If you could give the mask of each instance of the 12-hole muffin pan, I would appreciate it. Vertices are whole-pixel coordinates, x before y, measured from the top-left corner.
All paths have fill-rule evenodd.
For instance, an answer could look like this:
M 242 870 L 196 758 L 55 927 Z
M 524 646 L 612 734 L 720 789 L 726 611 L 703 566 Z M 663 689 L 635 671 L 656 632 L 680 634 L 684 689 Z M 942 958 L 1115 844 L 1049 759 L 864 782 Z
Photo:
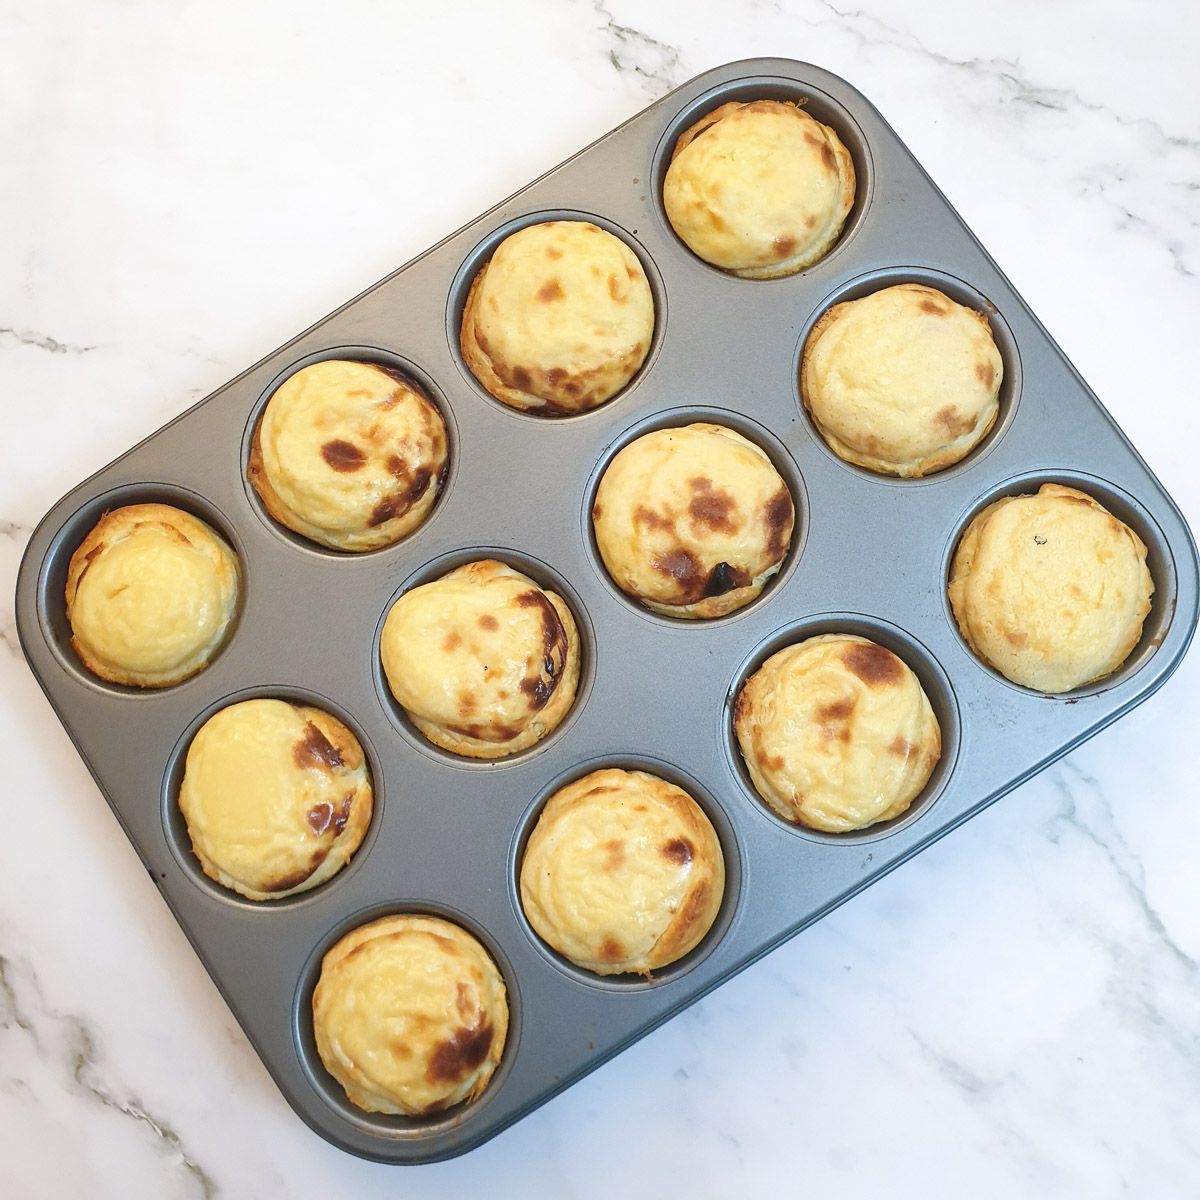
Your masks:
M 32 668 L 149 872 L 288 1101 L 310 1126 L 346 1151 L 391 1163 L 440 1160 L 476 1146 L 1147 698 L 1176 668 L 1196 626 L 1196 549 L 1178 509 L 1014 290 L 872 105 L 829 72 L 783 59 L 730 64 L 698 77 L 398 271 L 250 369 L 65 496 L 34 532 L 21 569 L 17 599 L 21 641 Z M 521 852 L 544 803 L 558 787 L 602 766 L 647 770 L 685 788 L 708 814 L 724 849 L 726 890 L 712 929 L 686 957 L 648 976 L 590 974 L 539 940 L 519 906 Z M 951 555 L 970 518 L 999 497 L 1034 491 L 1051 481 L 1092 494 L 1144 540 L 1155 589 L 1140 641 L 1115 674 L 1058 697 L 1014 685 L 976 659 L 959 634 L 945 594 Z M 496 961 L 509 993 L 509 1031 L 500 1066 L 479 1098 L 425 1118 L 373 1114 L 352 1106 L 315 1051 L 311 1001 L 323 954 L 349 929 L 403 911 L 446 917 L 476 936 Z M 785 822 L 755 795 L 732 726 L 738 689 L 770 654 L 802 638 L 830 632 L 860 634 L 896 652 L 917 674 L 941 726 L 942 757 L 915 803 L 897 819 L 850 834 L 825 834 Z M 995 427 L 960 463 L 916 481 L 878 476 L 835 458 L 808 419 L 797 376 L 806 334 L 829 305 L 902 281 L 930 285 L 986 314 L 1005 367 Z M 597 552 L 589 514 L 605 464 L 640 433 L 700 421 L 725 424 L 762 447 L 791 491 L 796 511 L 792 543 L 779 572 L 751 604 L 725 617 L 690 622 L 649 612 L 613 585 Z M 193 853 L 177 799 L 187 748 L 203 721 L 227 704 L 262 695 L 327 709 L 359 738 L 374 782 L 374 811 L 363 843 L 347 866 L 319 888 L 272 902 L 252 903 L 207 878 Z M 381 626 L 394 599 L 412 586 L 484 557 L 502 560 L 568 601 L 580 630 L 582 663 L 577 696 L 564 721 L 536 745 L 494 762 L 463 758 L 425 740 L 390 694 L 378 660 Z M 445 417 L 450 460 L 440 497 L 421 527 L 391 547 L 355 555 L 321 548 L 275 523 L 245 478 L 252 433 L 267 397 L 300 366 L 331 357 L 379 363 L 416 381 Z M 615 399 L 581 414 L 550 419 L 503 407 L 480 386 L 459 352 L 459 322 L 472 279 L 507 233 L 550 219 L 585 219 L 618 236 L 642 262 L 656 305 L 655 333 L 642 367 Z M 723 103 L 789 99 L 835 130 L 855 161 L 856 199 L 835 247 L 814 265 L 779 280 L 742 280 L 703 263 L 673 234 L 661 202 L 662 179 L 678 134 Z M 105 510 L 156 500 L 201 516 L 236 550 L 242 572 L 239 602 L 225 642 L 206 668 L 176 686 L 142 691 L 93 677 L 72 652 L 63 595 L 69 558 Z

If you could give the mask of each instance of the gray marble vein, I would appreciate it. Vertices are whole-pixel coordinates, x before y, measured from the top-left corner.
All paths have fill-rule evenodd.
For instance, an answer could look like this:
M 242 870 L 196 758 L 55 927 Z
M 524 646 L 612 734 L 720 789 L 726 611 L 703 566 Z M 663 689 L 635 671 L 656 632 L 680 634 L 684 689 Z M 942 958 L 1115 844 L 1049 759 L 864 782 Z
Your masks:
M 1148 931 L 1189 976 L 1200 974 L 1200 964 L 1186 952 L 1171 935 L 1161 917 L 1147 896 L 1144 866 L 1117 829 L 1111 807 L 1098 780 L 1067 759 L 1050 770 L 1047 775 L 1061 801 L 1057 817 L 1099 848 L 1107 859 L 1127 896 L 1133 903 Z M 1080 810 L 1076 789 L 1086 789 L 1090 799 L 1090 814 L 1086 817 Z
M 1200 138 L 1170 131 L 1149 116 L 1125 114 L 1107 103 L 1086 98 L 1073 88 L 1041 84 L 1030 78 L 1019 59 L 992 57 L 955 58 L 927 46 L 921 38 L 860 9 L 843 9 L 828 0 L 815 1 L 836 19 L 838 27 L 865 46 L 884 44 L 919 56 L 969 80 L 991 85 L 986 96 L 960 96 L 962 102 L 990 116 L 1023 122 L 1048 114 L 1071 117 L 1086 113 L 1126 137 L 1113 140 L 1106 150 L 1112 161 L 1092 162 L 1080 168 L 1081 196 L 1099 195 L 1117 216 L 1117 229 L 1137 228 L 1154 240 L 1167 255 L 1175 272 L 1190 281 L 1200 275 L 1200 253 L 1194 233 L 1199 227 L 1191 194 L 1200 187 Z M 1138 155 L 1138 170 L 1127 169 L 1130 153 Z M 1172 194 L 1184 193 L 1174 203 Z
M 910 1028 L 909 1034 L 921 1055 L 937 1073 L 940 1079 L 951 1087 L 979 1114 L 1009 1157 L 1023 1165 L 1026 1176 L 1046 1182 L 1058 1173 L 1054 1163 L 1006 1114 L 1012 1079 L 987 1079 L 953 1056 L 939 1049 Z
M 21 656 L 12 597 L 15 586 L 15 570 L 12 578 L 6 578 L 8 572 L 0 569 L 0 585 L 3 589 L 4 600 L 0 604 L 0 644 L 16 657 Z M 0 520 L 0 538 L 7 541 L 12 549 L 5 549 L 5 555 L 11 552 L 15 555 L 14 562 L 18 561 L 33 530 L 31 526 L 16 521 Z
M 594 0 L 593 7 L 596 13 L 604 22 L 602 28 L 609 38 L 608 59 L 620 75 L 637 77 L 646 93 L 655 98 L 664 95 L 682 82 L 685 75 L 681 63 L 680 47 L 662 42 L 637 29 L 617 23 L 613 14 L 601 0 Z
M 1146 894 L 1144 866 L 1117 828 L 1110 804 L 1099 781 L 1068 761 L 1049 770 L 1047 778 L 1060 800 L 1056 820 L 1099 850 L 1127 903 L 1124 910 L 1143 929 L 1145 941 L 1130 936 L 1086 911 L 1075 918 L 1111 961 L 1105 1001 L 1142 1039 L 1167 1048 L 1175 1064 L 1190 1064 L 1187 1073 L 1192 1091 L 1200 1097 L 1200 1015 L 1194 1003 L 1180 1001 L 1194 995 L 1200 964 L 1179 945 Z
M 54 354 L 81 355 L 97 349 L 95 345 L 79 346 L 61 342 L 51 336 L 33 331 L 0 326 L 0 342 L 10 341 L 20 345 L 31 346 Z
M 28 1038 L 39 1060 L 52 1067 L 57 1085 L 86 1101 L 94 1101 L 146 1127 L 155 1139 L 160 1153 L 176 1161 L 193 1194 L 211 1200 L 219 1194 L 220 1188 L 184 1145 L 179 1133 L 165 1120 L 151 1112 L 136 1096 L 121 1094 L 124 1090 L 116 1081 L 108 1079 L 92 1026 L 83 1017 L 58 1011 L 48 1003 L 32 965 L 0 953 L 0 1044 L 6 1036 Z M 28 1085 L 6 1065 L 6 1055 L 0 1056 L 0 1086 L 14 1095 L 28 1091 Z

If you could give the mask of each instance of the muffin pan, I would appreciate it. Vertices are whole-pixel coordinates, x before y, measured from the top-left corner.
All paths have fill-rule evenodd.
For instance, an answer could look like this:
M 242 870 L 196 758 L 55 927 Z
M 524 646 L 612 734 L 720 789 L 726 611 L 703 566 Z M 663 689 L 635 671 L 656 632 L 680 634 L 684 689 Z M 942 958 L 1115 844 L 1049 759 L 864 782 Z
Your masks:
M 1196 548 L 1176 507 L 1053 342 L 889 127 L 858 92 L 824 70 L 786 60 L 760 59 L 727 65 L 693 80 L 287 344 L 67 495 L 32 536 L 17 582 L 21 642 L 34 672 L 160 890 L 288 1101 L 311 1127 L 347 1151 L 386 1162 L 449 1158 L 482 1142 L 1149 696 L 1177 667 L 1196 626 Z M 653 978 L 591 977 L 558 957 L 534 937 L 516 899 L 521 849 L 544 800 L 560 785 L 603 765 L 648 769 L 684 786 L 712 817 L 728 866 L 725 900 L 711 932 L 689 955 Z M 1143 538 L 1156 589 L 1140 643 L 1115 675 L 1059 698 L 1009 684 L 973 657 L 957 633 L 945 595 L 949 558 L 966 523 L 986 502 L 1054 480 L 1090 491 Z M 512 1017 L 502 1064 L 478 1101 L 424 1119 L 383 1116 L 356 1109 L 322 1067 L 313 1043 L 311 997 L 323 953 L 348 929 L 390 912 L 442 914 L 475 934 L 495 957 L 507 984 Z M 896 821 L 847 836 L 795 829 L 770 813 L 751 790 L 730 725 L 738 686 L 776 648 L 833 629 L 860 633 L 896 650 L 919 675 L 942 725 L 944 755 L 921 797 Z M 904 279 L 930 283 L 987 311 L 1006 365 L 1000 417 L 984 443 L 953 468 L 917 481 L 878 477 L 837 460 L 812 427 L 800 401 L 796 370 L 806 331 L 830 303 Z M 619 447 L 652 427 L 722 419 L 765 447 L 797 502 L 796 535 L 781 572 L 752 604 L 722 619 L 688 622 L 652 614 L 616 590 L 597 555 L 588 516 L 599 472 Z M 258 694 L 321 706 L 342 719 L 363 743 L 376 791 L 371 829 L 351 864 L 320 888 L 274 903 L 250 903 L 204 878 L 175 802 L 189 737 L 216 708 Z M 502 558 L 570 602 L 584 642 L 579 695 L 563 724 L 535 747 L 497 762 L 469 761 L 431 747 L 390 699 L 378 662 L 379 626 L 400 590 L 480 557 Z M 321 549 L 275 524 L 244 479 L 249 440 L 263 403 L 280 381 L 305 363 L 340 355 L 410 372 L 446 416 L 451 460 L 442 494 L 425 524 L 396 545 L 357 556 Z M 529 222 L 582 216 L 623 237 L 645 264 L 657 307 L 656 334 L 644 367 L 618 397 L 582 415 L 549 419 L 506 409 L 480 388 L 458 353 L 458 318 L 474 272 L 503 235 Z M 800 100 L 851 149 L 859 179 L 855 206 L 833 251 L 801 273 L 772 281 L 739 280 L 701 262 L 674 236 L 661 209 L 661 179 L 677 134 L 719 103 L 759 97 Z M 158 499 L 194 512 L 222 533 L 240 556 L 244 591 L 226 644 L 205 670 L 175 687 L 145 692 L 101 682 L 79 665 L 70 647 L 62 590 L 69 556 L 106 508 Z

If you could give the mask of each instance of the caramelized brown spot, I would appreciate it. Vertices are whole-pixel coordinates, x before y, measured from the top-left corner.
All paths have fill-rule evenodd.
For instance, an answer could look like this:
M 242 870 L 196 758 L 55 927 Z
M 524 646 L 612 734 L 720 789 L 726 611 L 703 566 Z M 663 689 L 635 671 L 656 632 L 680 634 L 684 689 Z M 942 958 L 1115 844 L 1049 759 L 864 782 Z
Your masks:
M 952 406 L 947 406 L 938 412 L 936 418 L 939 423 L 945 427 L 949 434 L 957 438 L 970 432 L 974 427 L 974 422 L 969 418 L 962 415 Z
M 826 144 L 823 139 L 810 132 L 805 132 L 804 137 L 805 142 L 814 147 L 825 148 Z
M 817 215 L 809 213 L 805 216 L 804 221 L 806 228 L 811 229 L 815 228 L 817 221 Z
M 780 259 L 786 259 L 794 253 L 796 246 L 796 238 L 789 236 L 785 237 L 778 237 L 773 240 L 772 247 L 775 256 Z
M 628 302 L 628 292 L 621 289 L 620 282 L 615 275 L 609 274 L 607 282 L 610 296 L 614 302 L 623 304 Z
M 679 866 L 685 866 L 691 862 L 693 855 L 693 846 L 686 838 L 673 838 L 660 848 L 660 852 L 665 859 Z
M 991 388 L 993 383 L 995 374 L 993 365 L 989 362 L 979 362 L 975 364 L 974 372 L 976 376 L 986 388 Z
M 302 868 L 282 878 L 261 884 L 261 890 L 268 893 L 284 892 L 297 887 L 311 877 L 327 855 L 327 850 L 314 856 L 316 861 L 311 863 L 307 868 Z
M 555 246 L 546 246 L 545 251 L 546 257 L 555 260 L 561 259 L 563 255 L 563 251 L 559 248 Z
M 794 505 L 789 491 L 785 486 L 768 501 L 764 514 L 769 536 L 767 550 L 773 562 L 781 558 L 790 539 L 794 518 Z
M 344 761 L 339 751 L 316 725 L 310 721 L 306 723 L 304 738 L 293 747 L 293 758 L 296 765 L 302 769 L 317 767 L 331 772 L 334 768 L 344 765 Z
M 557 278 L 553 278 L 542 285 L 536 293 L 538 300 L 547 303 L 564 298 L 564 292 Z
M 732 519 L 732 515 L 736 510 L 736 501 L 728 493 L 714 487 L 710 479 L 703 477 L 696 477 L 688 482 L 694 494 L 688 510 L 694 520 L 714 530 L 732 534 L 736 532 L 740 523 Z
M 763 764 L 767 769 L 773 772 L 782 771 L 785 765 L 785 759 L 781 756 L 769 756 Z
M 831 170 L 836 169 L 836 157 L 831 148 L 827 142 L 822 142 L 821 155 L 823 164 Z
M 857 702 L 852 695 L 831 704 L 822 706 L 817 709 L 817 718 L 823 721 L 836 720 L 840 721 L 848 718 L 853 712 Z
M 470 691 L 464 691 L 459 698 L 459 710 L 462 716 L 469 717 L 474 713 L 477 707 L 477 699 L 474 693 Z
M 459 633 L 455 631 L 450 631 L 443 640 L 442 647 L 443 651 L 448 654 L 451 653 L 461 645 L 462 639 Z
M 470 991 L 464 981 L 460 980 L 456 982 L 455 995 L 455 1009 L 464 1020 L 475 1010 L 470 1001 Z
M 702 577 L 702 567 L 696 556 L 686 549 L 679 549 L 657 557 L 653 560 L 652 565 L 655 570 L 674 579 L 685 589 L 692 590 Z
M 457 1030 L 451 1039 L 439 1044 L 430 1059 L 426 1077 L 431 1082 L 450 1082 L 459 1081 L 478 1068 L 486 1059 L 492 1045 L 494 1031 L 490 1023 L 486 1022 L 480 1026 L 469 1028 L 464 1027 Z
M 528 389 L 532 381 L 529 372 L 524 368 L 519 366 L 512 369 L 512 375 L 514 386 L 520 389 Z
M 520 689 L 529 699 L 531 707 L 536 711 L 541 709 L 547 703 L 557 686 L 558 680 L 554 678 L 543 680 L 540 676 L 523 678 L 520 684 Z
M 333 805 L 328 802 L 323 802 L 309 810 L 307 814 L 307 820 L 314 833 L 319 836 L 325 833 L 331 823 L 333 815 Z
M 932 315 L 943 316 L 947 316 L 949 311 L 942 303 L 931 297 L 926 296 L 922 298 L 919 306 L 921 311 Z
M 390 1044 L 390 1049 L 393 1057 L 404 1060 L 413 1058 L 413 1052 L 410 1046 L 405 1042 L 399 1039 L 393 1039 Z
M 682 928 L 687 929 L 692 926 L 707 909 L 711 893 L 711 887 L 707 881 L 701 880 L 689 894 L 686 899 L 677 921 Z
M 432 472 L 426 467 L 422 467 L 415 471 L 401 490 L 387 495 L 376 504 L 368 519 L 368 525 L 373 528 L 378 526 L 391 519 L 408 511 L 412 506 L 424 493 L 433 479 Z
M 333 824 L 335 835 L 340 836 L 348 822 L 355 794 L 353 790 L 344 797 L 333 819 Z
M 407 466 L 403 459 L 398 455 L 393 454 L 388 456 L 385 464 L 389 473 L 398 478 L 404 477 L 407 473 Z
M 601 959 L 608 962 L 613 962 L 621 960 L 625 955 L 625 951 L 622 945 L 611 937 L 605 937 L 600 948 L 599 954 Z
M 478 623 L 481 628 L 490 632 L 498 630 L 499 624 L 497 619 L 489 614 L 485 614 L 479 618 Z
M 710 572 L 704 587 L 703 596 L 708 597 L 726 594 L 730 591 L 747 586 L 753 581 L 748 570 L 722 561 L 714 566 Z
M 907 759 L 912 752 L 913 748 L 911 743 L 901 736 L 898 736 L 888 748 L 890 753 L 902 759 Z
M 407 508 L 424 494 L 433 478 L 431 471 L 426 467 L 422 467 L 413 473 L 406 490 L 405 499 Z
M 535 711 L 544 706 L 558 685 L 560 674 L 565 663 L 568 650 L 566 631 L 553 604 L 540 590 L 530 589 L 516 597 L 516 603 L 521 607 L 535 607 L 540 610 L 543 630 L 543 660 L 538 675 L 525 678 L 520 685 L 521 691 L 528 696 Z
M 325 443 L 321 448 L 321 455 L 326 464 L 336 471 L 346 473 L 358 470 L 366 463 L 366 457 L 362 450 L 348 441 L 337 439 Z
M 605 857 L 603 868 L 609 872 L 615 872 L 624 864 L 626 856 L 625 845 L 621 839 L 613 839 L 603 843 Z
M 842 661 L 851 672 L 870 687 L 889 686 L 899 683 L 903 679 L 904 666 L 892 652 L 877 644 L 869 642 L 850 646 L 840 654 Z
M 640 504 L 634 511 L 633 518 L 635 525 L 642 525 L 649 529 L 674 529 L 674 522 L 668 518 L 664 517 L 654 510 Z M 593 513 L 594 518 L 598 516 L 598 512 L 594 508 Z
M 727 224 L 719 214 L 710 209 L 706 212 L 708 220 L 713 229 L 718 232 L 724 232 L 727 228 Z
M 547 380 L 552 387 L 557 388 L 568 378 L 568 374 L 566 370 L 562 368 L 556 367 L 551 369 L 546 373 Z
M 1015 648 L 1020 649 L 1027 643 L 1027 635 L 1025 631 L 1015 630 L 1006 630 L 1004 634 L 1006 640 Z
M 375 505 L 368 519 L 368 525 L 373 528 L 383 524 L 397 515 L 401 510 L 401 501 L 399 496 L 392 494 L 385 497 Z

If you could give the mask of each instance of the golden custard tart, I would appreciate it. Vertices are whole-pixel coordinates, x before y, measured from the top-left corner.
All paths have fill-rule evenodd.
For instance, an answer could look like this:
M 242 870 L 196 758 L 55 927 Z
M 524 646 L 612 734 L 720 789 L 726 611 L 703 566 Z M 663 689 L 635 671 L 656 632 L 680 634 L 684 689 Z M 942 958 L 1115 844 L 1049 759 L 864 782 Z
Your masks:
M 306 366 L 289 377 L 272 395 L 256 425 L 252 438 L 247 475 L 270 515 L 282 525 L 319 544 L 337 550 L 362 552 L 390 545 L 414 531 L 430 514 L 445 476 L 448 455 L 446 426 L 438 409 L 415 383 L 389 368 L 357 361 L 327 360 Z
M 792 496 L 765 451 L 737 432 L 717 424 L 699 423 L 647 433 L 622 448 L 605 469 L 593 503 L 592 518 L 598 549 L 612 580 L 625 592 L 658 613 L 685 618 L 712 618 L 732 612 L 753 601 L 780 567 L 790 545 L 795 516 Z
M 538 936 L 575 964 L 600 975 L 627 973 L 649 974 L 682 958 L 699 943 L 715 921 L 724 891 L 724 861 L 718 836 L 705 813 L 686 791 L 644 770 L 599 769 L 558 790 L 547 802 L 529 838 L 520 867 L 521 906 Z
M 905 282 L 834 306 L 823 314 L 812 329 L 803 351 L 800 382 L 804 402 L 825 442 L 843 460 L 876 472 L 908 478 L 918 478 L 944 469 L 965 457 L 991 429 L 998 415 L 1003 363 L 986 316 L 925 285 Z
M 353 1104 L 367 1111 L 416 1117 L 432 1114 L 476 1097 L 485 1089 L 501 1059 L 510 1019 L 505 986 L 494 960 L 478 940 L 458 925 L 430 915 L 400 914 L 375 920 L 346 934 L 325 954 L 312 1002 L 313 1025 L 318 1056 Z
M 178 800 L 195 852 L 206 875 L 251 900 L 262 901 L 278 899 L 311 889 L 331 878 L 346 864 L 366 836 L 373 805 L 371 780 L 360 742 L 342 722 L 323 710 L 267 697 L 234 703 L 216 712 L 198 731 L 188 749 Z
M 186 511 L 164 504 L 148 502 L 106 511 L 70 558 L 65 589 L 66 615 L 72 630 L 71 646 L 85 667 L 99 678 L 116 683 L 147 688 L 164 687 L 186 679 L 206 666 L 224 639 L 236 609 L 239 587 L 239 567 L 233 550 L 211 527 Z
M 380 655 L 389 689 L 417 729 L 436 746 L 467 757 L 493 760 L 530 747 L 557 727 L 572 705 L 580 675 L 580 638 L 573 615 L 564 599 L 503 562 L 483 560 L 463 565 L 436 580 L 404 592 L 389 609 L 381 634 Z
M 485 389 L 496 399 L 517 409 L 548 416 L 572 414 L 596 407 L 613 397 L 631 381 L 649 353 L 655 325 L 655 308 L 650 286 L 638 257 L 623 240 L 587 221 L 558 220 L 525 227 L 505 238 L 473 280 L 461 320 L 460 345 L 464 361 Z
M 956 623 L 973 653 L 1014 683 L 1046 693 L 1061 693 L 1107 676 L 1121 665 L 1140 640 L 1144 620 L 1150 611 L 1154 584 L 1146 563 L 1147 549 L 1137 534 L 1085 491 L 1056 484 L 1045 484 L 1034 494 L 1006 497 L 986 507 L 969 523 L 952 559 L 948 592 Z
M 735 732 L 754 787 L 770 808 L 787 820 L 824 832 L 845 833 L 894 819 L 906 811 L 925 786 L 942 753 L 939 724 L 917 676 L 900 658 L 884 647 L 854 634 L 827 634 L 805 639 L 770 656 L 742 687 L 735 706 Z
M 855 199 L 855 172 L 852 158 L 834 130 L 816 120 L 795 103 L 763 99 L 747 103 L 729 102 L 698 120 L 678 138 L 663 184 L 663 202 L 669 222 L 682 241 L 703 261 L 743 278 L 766 279 L 792 274 L 820 260 L 835 244 Z

